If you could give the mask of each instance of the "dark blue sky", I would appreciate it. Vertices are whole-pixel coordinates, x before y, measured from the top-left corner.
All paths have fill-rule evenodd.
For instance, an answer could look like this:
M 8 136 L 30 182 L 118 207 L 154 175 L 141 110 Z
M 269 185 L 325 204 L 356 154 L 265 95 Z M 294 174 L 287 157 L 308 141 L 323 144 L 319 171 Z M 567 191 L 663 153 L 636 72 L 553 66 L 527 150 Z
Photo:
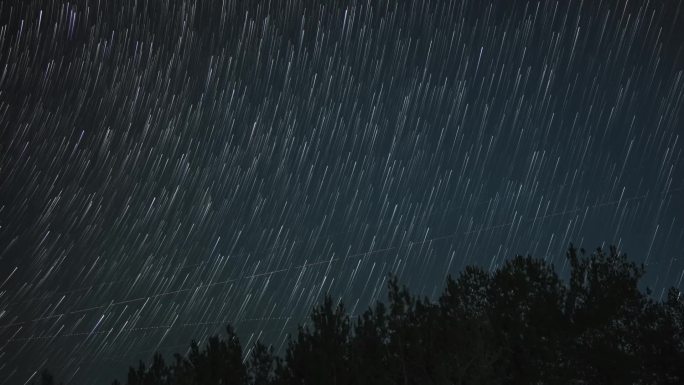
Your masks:
M 344 301 L 354 316 L 383 295 L 388 273 L 397 274 L 416 294 L 435 298 L 447 275 L 473 263 L 492 269 L 515 254 L 531 254 L 564 269 L 564 251 L 570 243 L 590 249 L 614 244 L 648 269 L 645 281 L 657 298 L 669 286 L 681 287 L 684 264 L 684 161 L 682 157 L 684 92 L 684 7 L 680 1 L 349 1 L 185 1 L 49 2 L 44 1 L 0 2 L 0 384 L 24 384 L 36 370 L 47 368 L 75 384 L 106 383 L 139 359 L 149 359 L 153 351 L 182 352 L 193 338 L 200 341 L 233 323 L 247 348 L 257 337 L 278 348 L 326 292 Z

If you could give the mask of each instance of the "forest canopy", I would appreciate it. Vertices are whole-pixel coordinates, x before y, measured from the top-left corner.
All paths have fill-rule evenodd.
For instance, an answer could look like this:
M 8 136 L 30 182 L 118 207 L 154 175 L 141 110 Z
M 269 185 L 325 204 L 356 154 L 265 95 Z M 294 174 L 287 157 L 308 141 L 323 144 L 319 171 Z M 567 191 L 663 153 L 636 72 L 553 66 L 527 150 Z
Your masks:
M 438 301 L 415 297 L 393 277 L 388 282 L 388 304 L 379 302 L 357 317 L 351 318 L 342 302 L 328 296 L 312 311 L 309 322 L 292 335 L 282 357 L 275 355 L 271 347 L 257 341 L 246 353 L 232 327 L 228 325 L 225 336 L 214 336 L 200 346 L 192 341 L 188 355 L 176 354 L 169 363 L 157 352 L 149 364 L 141 362 L 137 368 L 130 368 L 126 381 L 127 385 L 284 384 L 577 384 L 684 384 L 684 303 L 678 290 L 672 288 L 663 300 L 655 300 L 649 292 L 640 290 L 639 282 L 644 274 L 644 267 L 631 262 L 613 247 L 606 251 L 599 248 L 590 254 L 570 246 L 566 255 L 570 270 L 567 279 L 560 278 L 554 267 L 540 259 L 518 256 L 508 260 L 495 270 L 487 271 L 475 266 L 466 267 L 457 277 L 449 277 Z M 42 384 L 54 384 L 52 376 L 44 371 Z

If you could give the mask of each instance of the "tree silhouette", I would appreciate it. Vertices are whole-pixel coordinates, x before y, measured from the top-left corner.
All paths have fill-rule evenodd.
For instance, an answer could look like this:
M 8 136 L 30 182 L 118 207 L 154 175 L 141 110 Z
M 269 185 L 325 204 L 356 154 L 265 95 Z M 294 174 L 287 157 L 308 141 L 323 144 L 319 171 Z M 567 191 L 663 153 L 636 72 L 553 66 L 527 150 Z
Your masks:
M 494 330 L 489 312 L 490 302 L 488 295 L 492 282 L 490 275 L 478 267 L 467 267 L 455 281 L 450 275 L 447 279 L 446 287 L 439 300 L 440 311 L 442 320 L 440 331 L 442 335 L 440 347 L 449 372 L 448 378 L 450 383 L 457 384 L 495 384 L 502 375 L 502 368 L 497 364 L 502 357 L 503 349 L 496 344 Z
M 388 384 L 393 384 L 389 362 L 389 351 L 387 345 L 390 338 L 388 328 L 388 321 L 387 310 L 384 304 L 377 303 L 374 310 L 370 309 L 363 313 L 358 319 L 354 327 L 354 337 L 351 341 L 351 366 L 357 384 L 375 384 L 379 385 Z
M 349 350 L 350 322 L 342 303 L 334 307 L 332 297 L 326 296 L 322 304 L 314 309 L 311 317 L 312 329 L 301 325 L 296 340 L 291 340 L 285 354 L 286 365 L 281 367 L 278 373 L 283 384 L 309 384 L 326 383 L 335 385 L 352 384 Z
M 580 250 L 580 255 L 571 247 L 568 254 L 572 268 L 570 282 L 570 293 L 566 307 L 566 313 L 571 323 L 574 344 L 569 345 L 569 359 L 573 364 L 573 369 L 579 371 L 584 379 L 591 382 L 609 384 L 620 384 L 627 383 L 640 375 L 642 371 L 638 348 L 638 336 L 647 326 L 645 316 L 650 303 L 646 296 L 638 290 L 638 282 L 644 272 L 643 267 L 627 261 L 626 255 L 620 255 L 613 246 L 607 254 L 600 248 L 587 259 Z
M 250 352 L 248 368 L 248 373 L 249 383 L 253 385 L 267 385 L 275 383 L 275 371 L 278 364 L 278 360 L 273 354 L 273 349 L 257 341 Z
M 501 347 L 502 353 L 497 365 L 503 368 L 506 374 L 505 383 L 516 384 L 555 380 L 560 376 L 559 370 L 565 361 L 561 354 L 565 336 L 568 328 L 563 314 L 564 288 L 560 280 L 551 268 L 542 261 L 526 257 L 519 256 L 508 261 L 497 271 L 493 274 L 488 296 L 490 318 L 497 345 Z
M 571 245 L 566 255 L 570 268 L 568 280 L 561 279 L 550 265 L 542 260 L 519 256 L 509 259 L 493 272 L 467 266 L 455 279 L 449 276 L 444 290 L 436 302 L 414 297 L 394 276 L 388 280 L 388 305 L 378 302 L 352 322 L 342 303 L 327 296 L 312 312 L 309 323 L 301 325 L 289 341 L 283 359 L 274 355 L 272 348 L 257 341 L 244 360 L 240 343 L 232 328 L 228 327 L 226 338 L 211 337 L 201 346 L 193 341 L 186 356 L 176 354 L 173 362 L 167 365 L 161 355 L 156 354 L 147 368 L 143 362 L 129 370 L 128 385 L 163 385 L 248 384 L 252 385 L 329 384 L 493 384 L 684 384 L 684 303 L 678 290 L 672 288 L 664 301 L 657 301 L 638 287 L 645 268 L 630 261 L 613 246 L 607 252 L 599 248 L 589 256 Z M 43 384 L 53 384 L 52 376 L 44 372 Z
M 247 377 L 247 373 L 242 361 L 242 349 L 238 338 L 231 327 L 227 326 L 227 339 L 222 339 L 217 336 L 210 337 L 207 342 L 205 349 L 201 351 L 196 343 L 193 343 L 188 358 L 194 373 L 193 379 L 195 384 L 223 384 L 228 385 L 245 383 Z

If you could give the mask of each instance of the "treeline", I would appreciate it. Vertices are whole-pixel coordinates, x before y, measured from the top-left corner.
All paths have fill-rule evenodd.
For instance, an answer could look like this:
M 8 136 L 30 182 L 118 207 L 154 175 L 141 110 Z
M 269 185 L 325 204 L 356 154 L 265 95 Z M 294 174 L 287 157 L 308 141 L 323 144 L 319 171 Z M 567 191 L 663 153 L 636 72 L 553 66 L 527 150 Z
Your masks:
M 561 279 L 550 265 L 542 260 L 521 256 L 510 259 L 495 271 L 489 272 L 477 267 L 468 267 L 455 279 L 449 278 L 437 303 L 413 296 L 394 279 L 389 280 L 389 304 L 378 303 L 352 322 L 343 305 L 328 297 L 312 312 L 310 326 L 303 327 L 290 339 L 283 357 L 274 356 L 271 348 L 257 342 L 245 358 L 240 342 L 230 326 L 224 338 L 212 337 L 201 347 L 193 342 L 188 355 L 178 355 L 168 364 L 158 353 L 149 365 L 130 369 L 127 380 L 128 385 L 289 384 L 566 384 L 684 384 L 684 303 L 678 290 L 672 288 L 662 302 L 639 290 L 639 281 L 644 273 L 644 267 L 631 262 L 614 248 L 607 251 L 598 249 L 590 255 L 571 246 L 567 253 L 570 272 L 568 279 Z

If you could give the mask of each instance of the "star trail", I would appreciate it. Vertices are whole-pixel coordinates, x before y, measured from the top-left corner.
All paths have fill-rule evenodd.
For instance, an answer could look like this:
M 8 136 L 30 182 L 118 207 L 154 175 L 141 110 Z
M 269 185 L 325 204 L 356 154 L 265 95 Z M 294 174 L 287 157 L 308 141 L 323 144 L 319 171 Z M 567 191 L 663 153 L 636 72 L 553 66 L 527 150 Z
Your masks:
M 679 1 L 368 1 L 238 0 L 208 1 L 28 1 L 0 1 L 0 384 L 25 384 L 45 367 L 72 384 L 107 383 L 156 351 L 173 354 L 234 324 L 245 346 L 259 339 L 280 349 L 326 292 L 344 301 L 353 317 L 384 296 L 387 276 L 394 273 L 418 295 L 436 298 L 447 275 L 473 263 L 492 270 L 510 256 L 531 254 L 565 270 L 564 252 L 571 242 L 589 249 L 613 244 L 647 266 L 647 284 L 658 299 L 670 285 L 681 289 L 684 275 L 684 43 L 684 5 Z

